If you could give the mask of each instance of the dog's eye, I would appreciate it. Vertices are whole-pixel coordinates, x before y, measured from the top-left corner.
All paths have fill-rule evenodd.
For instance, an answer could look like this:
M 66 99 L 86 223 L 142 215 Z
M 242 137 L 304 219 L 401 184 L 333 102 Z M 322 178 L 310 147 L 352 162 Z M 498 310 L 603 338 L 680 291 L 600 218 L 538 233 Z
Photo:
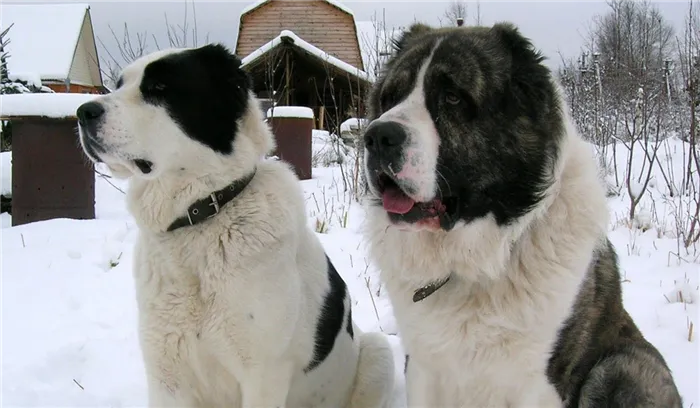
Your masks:
M 457 93 L 450 91 L 446 91 L 444 96 L 445 102 L 446 102 L 451 105 L 456 105 L 460 103 L 461 99 Z
M 149 84 L 146 89 L 151 92 L 162 92 L 167 89 L 166 85 L 162 83 L 156 82 Z

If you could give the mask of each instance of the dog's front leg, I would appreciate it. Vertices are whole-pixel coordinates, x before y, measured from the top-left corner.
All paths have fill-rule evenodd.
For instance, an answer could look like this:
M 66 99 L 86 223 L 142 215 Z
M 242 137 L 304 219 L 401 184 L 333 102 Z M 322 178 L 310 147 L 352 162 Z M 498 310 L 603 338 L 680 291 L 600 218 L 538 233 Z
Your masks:
M 151 408 L 192 408 L 196 405 L 190 401 L 186 401 L 177 389 L 170 387 L 160 380 L 155 378 L 150 378 L 148 382 L 148 406 Z
M 565 405 L 554 387 L 545 379 L 540 376 L 532 375 L 536 378 L 530 383 L 524 385 L 523 392 L 511 397 L 508 405 L 514 408 L 525 408 L 534 406 L 544 408 L 561 408 Z
M 242 401 L 242 408 L 282 408 L 286 407 L 286 402 L 291 382 L 292 372 L 292 363 L 283 362 L 275 364 L 259 364 L 246 370 L 245 378 L 241 381 Z

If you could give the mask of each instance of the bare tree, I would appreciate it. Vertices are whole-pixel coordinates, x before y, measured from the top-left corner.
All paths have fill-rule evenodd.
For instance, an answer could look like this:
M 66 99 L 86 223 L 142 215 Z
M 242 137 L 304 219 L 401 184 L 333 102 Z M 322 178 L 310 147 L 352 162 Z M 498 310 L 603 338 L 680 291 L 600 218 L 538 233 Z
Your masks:
M 453 0 L 447 7 L 442 18 L 438 16 L 438 20 L 442 26 L 455 26 L 463 24 L 467 17 L 467 3 L 463 0 Z
M 697 249 L 697 245 L 700 240 L 700 185 L 700 147 L 697 142 L 699 129 L 698 118 L 698 108 L 700 104 L 700 62 L 698 58 L 700 54 L 700 19 L 695 10 L 697 0 L 690 0 L 688 4 L 683 40 L 677 40 L 679 72 L 677 80 L 680 84 L 679 89 L 679 114 L 677 118 L 681 135 L 680 139 L 687 143 L 687 148 L 684 152 L 682 158 L 683 173 L 679 188 L 679 203 L 676 209 L 677 232 L 679 239 L 679 254 L 681 245 L 687 251 L 692 247 Z
M 135 33 L 135 37 L 130 33 L 128 24 L 124 22 L 121 40 L 111 25 L 108 26 L 117 51 L 113 52 L 99 36 L 97 39 L 106 57 L 102 58 L 103 62 L 101 65 L 107 83 L 111 86 L 115 85 L 123 66 L 128 64 L 148 53 L 148 35 L 146 31 Z
M 593 39 L 597 53 L 605 57 L 601 59 L 601 70 L 604 84 L 614 83 L 615 87 L 605 86 L 609 90 L 628 100 L 633 99 L 637 93 L 639 82 L 646 80 L 652 80 L 656 83 L 664 82 L 661 75 L 665 59 L 671 55 L 673 44 L 673 26 L 662 17 L 660 10 L 648 0 L 609 0 L 610 12 L 598 18 L 594 27 Z
M 595 146 L 603 168 L 607 174 L 613 173 L 615 177 L 614 185 L 609 188 L 610 194 L 624 186 L 630 200 L 629 221 L 634 222 L 638 205 L 647 191 L 653 175 L 652 168 L 658 168 L 667 185 L 672 183 L 667 171 L 659 163 L 657 154 L 670 134 L 669 128 L 673 118 L 670 85 L 670 65 L 668 61 L 672 50 L 673 28 L 663 17 L 658 9 L 647 0 L 612 0 L 608 2 L 609 12 L 596 18 L 587 40 L 588 45 L 577 62 L 566 61 L 560 75 L 571 106 L 572 117 L 585 138 Z M 617 144 L 626 149 L 627 157 L 622 178 L 618 178 Z M 612 148 L 612 161 L 607 157 Z
M 96 38 L 103 51 L 101 61 L 102 72 L 106 83 L 113 86 L 116 82 L 123 67 L 144 55 L 161 48 L 156 36 L 146 30 L 134 33 L 130 32 L 128 24 L 125 22 L 121 33 L 119 35 L 110 25 L 109 27 L 114 46 L 110 48 L 100 37 Z M 184 15 L 182 24 L 171 24 L 166 12 L 164 16 L 166 31 L 167 45 L 174 48 L 193 47 L 209 43 L 208 33 L 200 45 L 195 4 L 194 0 L 190 3 L 185 0 L 184 5 Z
M 386 24 L 386 9 L 382 9 L 382 13 L 381 20 L 376 11 L 371 19 L 372 28 L 371 32 L 358 32 L 358 40 L 361 49 L 367 50 L 364 57 L 365 70 L 371 77 L 377 77 L 390 55 L 392 40 L 404 29 L 401 27 L 397 27 L 388 28 Z
M 611 11 L 600 19 L 596 27 L 595 38 L 596 51 L 605 57 L 600 62 L 602 96 L 616 114 L 621 131 L 613 136 L 628 150 L 625 177 L 625 186 L 630 200 L 629 221 L 634 222 L 637 207 L 648 188 L 652 175 L 652 169 L 658 165 L 657 158 L 662 141 L 668 137 L 667 128 L 669 109 L 665 80 L 664 61 L 670 56 L 673 28 L 663 17 L 658 9 L 647 1 L 613 0 L 608 3 Z M 634 161 L 636 157 L 642 157 L 641 169 L 635 169 Z
M 476 0 L 476 1 L 475 5 L 476 9 L 474 16 L 474 21 L 475 25 L 480 26 L 482 23 L 481 9 L 480 4 L 480 0 Z M 465 12 L 466 14 L 466 9 Z

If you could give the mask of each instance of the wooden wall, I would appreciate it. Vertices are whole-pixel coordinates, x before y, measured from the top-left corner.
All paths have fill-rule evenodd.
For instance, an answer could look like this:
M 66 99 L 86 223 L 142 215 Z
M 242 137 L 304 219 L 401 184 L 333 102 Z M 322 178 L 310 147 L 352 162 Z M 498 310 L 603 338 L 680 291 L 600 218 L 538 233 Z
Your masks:
M 78 84 L 70 83 L 70 87 L 69 91 L 64 83 L 60 83 L 43 81 L 43 84 L 57 93 L 79 93 L 100 94 L 100 89 L 94 86 L 89 86 Z
M 289 30 L 316 47 L 351 65 L 364 70 L 354 22 L 353 16 L 322 0 L 271 0 L 242 17 L 239 30 L 239 35 L 236 46 L 236 54 L 243 58 L 266 43 L 278 36 L 282 30 Z

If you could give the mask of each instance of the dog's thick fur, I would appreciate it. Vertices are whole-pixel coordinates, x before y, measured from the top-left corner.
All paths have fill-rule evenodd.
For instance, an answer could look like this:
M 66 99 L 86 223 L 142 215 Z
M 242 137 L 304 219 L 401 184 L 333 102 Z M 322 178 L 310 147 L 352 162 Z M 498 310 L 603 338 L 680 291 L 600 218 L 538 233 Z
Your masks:
M 370 94 L 370 123 L 365 134 L 365 164 L 370 194 L 366 234 L 371 256 L 378 266 L 392 302 L 400 333 L 407 355 L 407 398 L 410 407 L 681 407 L 681 399 L 664 358 L 642 335 L 622 306 L 620 276 L 614 248 L 606 238 L 608 215 L 605 192 L 590 148 L 580 138 L 570 119 L 559 88 L 540 56 L 514 26 L 503 22 L 494 26 L 435 29 L 417 23 L 396 42 L 396 51 Z M 428 297 L 414 302 L 414 292 L 427 285 L 435 289 Z
M 314 233 L 307 227 L 302 190 L 292 170 L 283 162 L 264 159 L 275 143 L 253 92 L 250 78 L 241 67 L 241 61 L 220 44 L 198 48 L 160 51 L 141 58 L 124 69 L 116 91 L 78 108 L 81 143 L 91 160 L 105 163 L 118 177 L 131 178 L 126 202 L 140 230 L 134 257 L 134 269 L 140 325 L 139 332 L 147 376 L 150 407 L 159 407 L 385 407 L 393 388 L 394 365 L 389 343 L 378 333 L 362 333 L 352 321 L 350 295 Z M 256 170 L 250 184 L 216 215 L 200 223 L 167 232 L 169 224 L 186 213 L 188 206 Z

